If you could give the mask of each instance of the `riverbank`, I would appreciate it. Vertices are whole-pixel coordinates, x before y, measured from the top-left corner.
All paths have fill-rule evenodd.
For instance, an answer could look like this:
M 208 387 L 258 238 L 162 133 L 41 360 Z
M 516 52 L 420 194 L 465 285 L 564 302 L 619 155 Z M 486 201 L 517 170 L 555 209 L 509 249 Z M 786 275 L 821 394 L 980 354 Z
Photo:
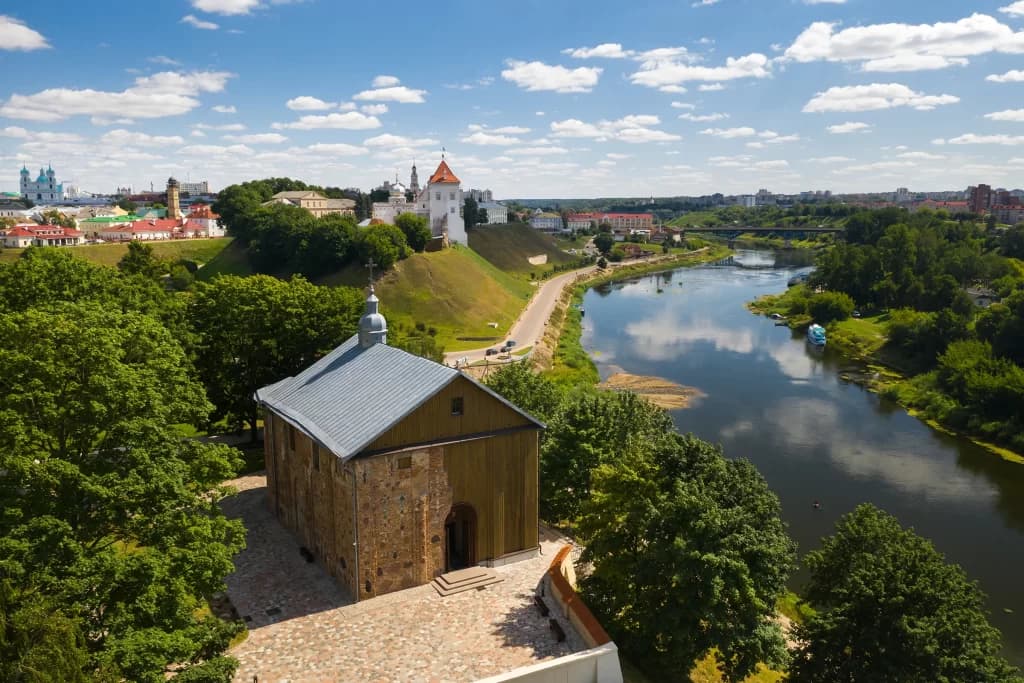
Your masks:
M 1024 464 L 1024 455 L 1004 446 L 988 441 L 978 434 L 967 432 L 945 423 L 929 409 L 934 403 L 945 400 L 950 401 L 934 383 L 934 372 L 914 373 L 908 369 L 912 364 L 895 349 L 888 345 L 888 331 L 889 315 L 882 314 L 830 323 L 826 325 L 829 346 L 858 365 L 842 368 L 840 378 L 863 387 L 899 404 L 909 414 L 942 433 L 967 439 L 991 453 L 1011 462 Z M 783 316 L 788 327 L 798 330 L 806 328 L 813 320 L 802 309 L 807 297 L 804 288 L 798 285 L 781 294 L 764 296 L 748 303 L 747 308 L 753 313 L 768 316 L 774 314 Z
M 637 263 L 592 272 L 565 289 L 549 319 L 543 339 L 534 350 L 535 366 L 556 382 L 573 385 L 596 385 L 600 383 L 600 376 L 596 365 L 582 346 L 582 320 L 585 313 L 579 309 L 586 291 L 592 287 L 682 267 L 690 267 L 720 260 L 729 256 L 733 251 L 722 245 L 716 245 L 681 254 L 674 254 Z

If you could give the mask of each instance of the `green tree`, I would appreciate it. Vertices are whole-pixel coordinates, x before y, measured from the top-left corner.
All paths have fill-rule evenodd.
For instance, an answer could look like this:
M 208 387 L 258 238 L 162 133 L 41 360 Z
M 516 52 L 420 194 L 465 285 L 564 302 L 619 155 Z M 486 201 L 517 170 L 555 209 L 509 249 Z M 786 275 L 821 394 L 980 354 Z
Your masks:
M 497 372 L 486 378 L 487 386 L 514 404 L 525 410 L 543 422 L 548 422 L 554 417 L 562 401 L 562 394 L 554 383 L 531 370 L 526 363 L 513 363 L 504 366 Z
M 822 292 L 811 296 L 807 304 L 807 310 L 817 323 L 824 324 L 849 318 L 855 307 L 853 299 L 848 295 L 842 292 Z
M 353 259 L 358 231 L 352 216 L 329 214 L 315 221 L 308 232 L 300 238 L 295 257 L 295 267 L 297 271 L 309 277 L 316 277 L 338 270 Z
M 726 459 L 718 448 L 692 437 L 671 433 L 648 439 L 632 439 L 614 462 L 603 463 L 594 471 L 592 496 L 584 503 L 580 529 L 586 545 L 582 561 L 592 563 L 593 571 L 580 582 L 584 598 L 624 652 L 666 680 L 684 680 L 696 661 L 716 648 L 722 672 L 727 681 L 738 681 L 754 671 L 759 662 L 781 667 L 786 658 L 782 633 L 773 620 L 776 602 L 782 593 L 796 552 L 781 520 L 779 501 L 750 462 Z
M 362 310 L 362 294 L 356 289 L 318 287 L 299 277 L 286 281 L 263 275 L 247 277 L 223 276 L 197 286 L 188 308 L 188 317 L 196 336 L 194 350 L 196 367 L 214 406 L 213 422 L 226 418 L 234 428 L 249 427 L 254 441 L 257 435 L 258 407 L 253 396 L 256 390 L 297 373 L 355 333 Z
M 821 549 L 809 553 L 804 561 L 811 575 L 805 595 L 817 613 L 796 630 L 797 645 L 789 681 L 838 681 L 884 683 L 1020 682 L 1020 676 L 1000 655 L 1000 634 L 987 620 L 982 592 L 957 565 L 948 564 L 929 541 L 902 527 L 895 518 L 865 503 L 839 521 L 835 535 L 825 539 Z
M 479 217 L 479 209 L 478 204 L 474 198 L 470 196 L 467 196 L 464 201 L 463 214 L 464 223 L 466 230 L 470 230 L 477 225 Z
M 123 198 L 117 202 L 117 206 L 130 214 L 134 214 L 137 209 L 137 204 L 133 201 L 127 198 Z
M 1000 239 L 1000 247 L 1004 256 L 1020 259 L 1024 259 L 1024 222 L 1007 230 Z
M 601 232 L 593 238 L 594 245 L 600 253 L 606 256 L 610 253 L 615 244 L 614 236 L 609 232 Z
M 427 244 L 432 237 L 432 233 L 430 229 L 426 218 L 415 214 L 406 212 L 396 217 L 395 224 L 402 232 L 405 236 L 408 245 L 414 252 L 423 252 Z
M 220 482 L 232 476 L 241 462 L 233 448 L 177 438 L 170 425 L 201 422 L 210 407 L 180 345 L 158 321 L 141 313 L 122 313 L 91 301 L 0 315 L 0 453 L 0 470 L 5 473 L 0 489 L 0 562 L 5 613 L 15 615 L 14 630 L 40 632 L 32 610 L 56 608 L 59 612 L 42 641 L 57 650 L 50 665 L 64 667 L 80 660 L 80 636 L 90 657 L 86 669 L 112 679 L 151 682 L 163 681 L 172 664 L 187 667 L 220 657 L 237 627 L 199 614 L 205 597 L 224 588 L 223 579 L 233 569 L 231 558 L 244 545 L 242 524 L 225 519 L 219 510 Z M 46 655 L 24 639 L 8 639 L 16 651 L 15 662 Z
M 598 268 L 603 269 L 608 268 L 608 260 L 603 256 L 598 259 L 596 264 Z
M 75 221 L 73 218 L 62 213 L 56 209 L 52 209 L 41 213 L 45 224 L 69 228 L 75 228 Z
M 398 261 L 408 257 L 411 251 L 407 244 L 404 233 L 396 226 L 383 224 L 366 227 L 360 231 L 356 244 L 356 249 L 360 263 L 367 263 L 372 258 L 377 265 L 386 270 L 391 267 Z
M 156 257 L 152 246 L 137 240 L 132 240 L 128 245 L 128 250 L 117 263 L 117 268 L 125 273 L 139 275 L 146 278 L 155 279 L 166 273 L 168 269 L 166 264 Z

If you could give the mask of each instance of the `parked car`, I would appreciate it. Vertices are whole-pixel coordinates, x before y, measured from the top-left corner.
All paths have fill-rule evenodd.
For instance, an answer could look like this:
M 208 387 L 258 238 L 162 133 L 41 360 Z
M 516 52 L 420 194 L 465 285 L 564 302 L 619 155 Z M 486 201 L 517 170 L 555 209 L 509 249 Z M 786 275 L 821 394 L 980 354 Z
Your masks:
M 490 348 L 485 351 L 485 356 L 491 356 L 499 354 L 499 350 L 495 348 Z
M 505 347 L 506 349 L 510 349 L 516 346 L 516 341 L 514 340 L 509 340 L 505 342 Z

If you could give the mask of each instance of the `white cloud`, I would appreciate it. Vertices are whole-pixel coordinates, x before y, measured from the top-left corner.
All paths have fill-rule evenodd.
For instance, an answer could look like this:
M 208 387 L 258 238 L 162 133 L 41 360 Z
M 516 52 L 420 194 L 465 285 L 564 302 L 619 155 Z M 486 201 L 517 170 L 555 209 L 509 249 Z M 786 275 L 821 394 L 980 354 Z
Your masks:
M 538 156 L 561 155 L 566 154 L 570 151 L 566 148 L 558 146 L 529 146 L 510 150 L 507 154 L 521 156 Z
M 182 23 L 188 24 L 198 29 L 205 30 L 215 30 L 219 29 L 219 25 L 216 23 L 198 19 L 195 15 L 189 14 L 182 17 L 180 21 Z
M 724 85 L 720 83 L 714 83 L 710 84 L 703 84 L 697 87 L 700 92 L 714 92 L 721 91 L 725 89 Z
M 845 163 L 855 161 L 852 157 L 838 156 L 832 156 L 820 157 L 808 159 L 809 162 L 826 164 L 839 163 Z
M 689 91 L 685 87 L 678 85 L 667 85 L 657 88 L 661 92 L 673 94 L 684 94 Z
M 592 47 L 571 48 L 562 50 L 562 54 L 566 54 L 574 58 L 581 59 L 599 58 L 618 59 L 622 59 L 630 57 L 634 54 L 633 51 L 623 50 L 622 45 L 618 43 L 605 43 Z
M 1017 109 L 1013 110 L 1006 110 L 985 114 L 985 118 L 988 119 L 997 121 L 1024 122 L 1024 109 Z
M 156 136 L 150 135 L 140 132 L 121 129 L 116 129 L 108 132 L 99 138 L 99 142 L 104 145 L 115 146 L 162 146 L 174 144 L 181 144 L 185 141 L 179 136 Z
M 958 103 L 960 98 L 952 95 L 928 95 L 913 90 L 905 85 L 895 83 L 883 84 L 876 83 L 868 85 L 848 86 L 837 86 L 816 94 L 803 108 L 803 112 L 856 112 L 876 110 L 907 106 L 920 110 L 931 110 L 937 106 Z
M 435 147 L 440 145 L 439 141 L 428 138 L 423 138 L 417 139 L 390 134 L 383 134 L 364 140 L 363 144 L 369 147 L 385 148 L 390 147 Z
M 507 60 L 507 68 L 501 72 L 501 77 L 528 91 L 552 91 L 560 93 L 569 93 L 590 92 L 597 84 L 603 69 L 595 67 L 581 67 L 570 69 L 560 65 L 549 65 L 539 61 L 527 62 L 516 60 Z
M 388 106 L 384 103 L 379 104 L 362 105 L 359 110 L 366 114 L 373 115 L 381 115 L 388 112 Z
M 261 134 L 233 135 L 224 135 L 223 139 L 234 142 L 246 144 L 280 144 L 285 142 L 289 139 L 285 136 L 277 133 L 263 133 Z
M 19 20 L 6 15 L 0 15 L 0 50 L 6 50 L 29 51 L 51 47 L 44 36 L 29 27 Z
M 306 149 L 315 152 L 338 156 L 355 156 L 365 154 L 369 151 L 363 147 L 342 143 L 315 143 Z
M 946 159 L 946 156 L 925 152 L 914 151 L 916 152 L 906 152 L 898 154 L 897 157 L 903 159 L 928 161 L 941 160 Z
M 83 139 L 80 135 L 71 133 L 61 133 L 42 131 L 31 131 L 21 127 L 11 126 L 0 129 L 0 135 L 24 140 L 28 142 L 67 143 L 81 142 Z
M 402 103 L 422 103 L 426 100 L 422 97 L 428 93 L 425 90 L 413 89 L 403 86 L 393 86 L 368 90 L 360 92 L 353 96 L 353 99 L 361 101 L 374 101 L 378 102 L 387 101 Z
M 232 74 L 225 72 L 162 72 L 137 78 L 132 86 L 121 92 L 111 92 L 86 89 L 52 88 L 30 95 L 13 94 L 0 108 L 0 116 L 41 121 L 56 121 L 79 115 L 119 118 L 157 118 L 184 114 L 200 105 L 197 93 L 208 92 L 213 93 L 222 91 Z
M 966 58 L 991 52 L 1024 53 L 1024 33 L 1016 33 L 1008 26 L 985 14 L 976 13 L 957 21 L 917 25 L 893 23 L 858 26 L 836 31 L 836 23 L 815 22 L 802 32 L 784 54 L 784 59 L 800 62 L 826 61 L 843 62 L 860 62 L 863 71 L 909 71 L 938 69 L 968 63 Z
M 400 79 L 394 76 L 386 75 L 378 75 L 373 80 L 371 84 L 373 88 L 384 88 L 396 86 L 400 84 Z
M 729 115 L 724 113 L 716 113 L 701 115 L 697 115 L 690 113 L 683 113 L 677 118 L 684 120 L 695 122 L 713 122 L 729 118 Z
M 999 8 L 999 11 L 1006 14 L 1017 17 L 1024 17 L 1024 0 L 1018 0 L 1006 6 Z
M 1018 82 L 1024 82 L 1024 70 L 1010 70 L 1003 74 L 994 74 L 986 76 L 986 81 L 999 83 Z
M 727 129 L 717 128 L 710 128 L 700 131 L 700 135 L 708 135 L 728 139 L 748 137 L 753 137 L 757 135 L 756 129 L 749 127 L 736 127 Z
M 521 142 L 519 138 L 497 134 L 493 134 L 481 131 L 477 131 L 465 137 L 461 138 L 461 141 L 468 144 L 481 145 L 497 145 L 502 146 L 515 145 Z
M 609 159 L 618 160 L 623 160 L 628 159 L 633 156 L 629 154 L 619 153 L 607 153 L 606 155 Z
M 653 115 L 628 115 L 613 121 L 603 120 L 593 124 L 574 119 L 552 122 L 550 126 L 554 137 L 594 138 L 600 141 L 613 139 L 629 143 L 666 142 L 681 140 L 680 136 L 651 128 L 660 124 L 660 118 Z
M 866 132 L 871 129 L 871 125 L 863 122 L 845 122 L 845 123 L 828 126 L 827 131 L 833 134 L 847 134 L 861 132 Z
M 205 12 L 226 15 L 240 15 L 247 14 L 252 10 L 260 6 L 259 0 L 192 0 L 191 5 L 197 9 Z
M 178 153 L 182 155 L 193 155 L 198 157 L 217 156 L 250 156 L 255 153 L 253 149 L 244 145 L 232 145 L 228 146 L 212 145 L 189 145 L 180 149 Z
M 153 57 L 148 58 L 147 61 L 153 63 L 168 66 L 181 66 L 181 62 L 175 59 L 162 55 L 158 55 Z
M 310 96 L 300 96 L 290 99 L 286 103 L 286 107 L 295 111 L 314 111 L 330 109 L 335 107 L 336 103 L 326 101 Z
M 1024 145 L 1024 135 L 1007 135 L 1003 134 L 987 135 L 981 135 L 969 133 L 945 141 L 946 143 L 956 145 L 979 144 L 991 144 L 1007 146 L 1013 146 Z
M 212 107 L 213 111 L 218 113 L 231 114 L 237 113 L 236 107 L 229 105 L 217 105 Z
M 655 88 L 671 85 L 677 85 L 690 81 L 703 81 L 714 82 L 748 78 L 767 78 L 770 74 L 770 60 L 764 55 L 757 52 L 738 58 L 729 57 L 724 65 L 716 67 L 690 64 L 678 59 L 651 59 L 641 63 L 640 70 L 630 75 L 630 79 L 634 84 Z
M 202 123 L 198 123 L 193 126 L 197 129 L 223 131 L 241 131 L 246 129 L 246 125 L 239 123 L 214 125 Z
M 270 126 L 275 130 L 286 129 L 310 130 L 317 129 L 331 129 L 362 130 L 378 128 L 382 125 L 379 119 L 374 116 L 365 115 L 359 112 L 350 111 L 343 113 L 333 113 L 325 115 L 306 115 L 301 117 L 296 121 L 285 123 L 274 123 Z
M 674 108 L 689 110 L 693 110 L 696 109 L 696 105 L 689 103 L 680 102 L 676 101 L 673 101 L 670 106 Z

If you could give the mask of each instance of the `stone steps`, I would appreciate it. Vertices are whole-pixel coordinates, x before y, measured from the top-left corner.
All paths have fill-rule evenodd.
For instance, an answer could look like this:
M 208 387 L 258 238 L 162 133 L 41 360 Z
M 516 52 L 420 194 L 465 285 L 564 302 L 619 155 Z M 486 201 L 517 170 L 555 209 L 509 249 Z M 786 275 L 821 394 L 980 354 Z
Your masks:
M 471 567 L 441 575 L 434 579 L 431 583 L 440 596 L 444 597 L 471 590 L 482 588 L 505 580 L 492 569 L 483 567 Z

